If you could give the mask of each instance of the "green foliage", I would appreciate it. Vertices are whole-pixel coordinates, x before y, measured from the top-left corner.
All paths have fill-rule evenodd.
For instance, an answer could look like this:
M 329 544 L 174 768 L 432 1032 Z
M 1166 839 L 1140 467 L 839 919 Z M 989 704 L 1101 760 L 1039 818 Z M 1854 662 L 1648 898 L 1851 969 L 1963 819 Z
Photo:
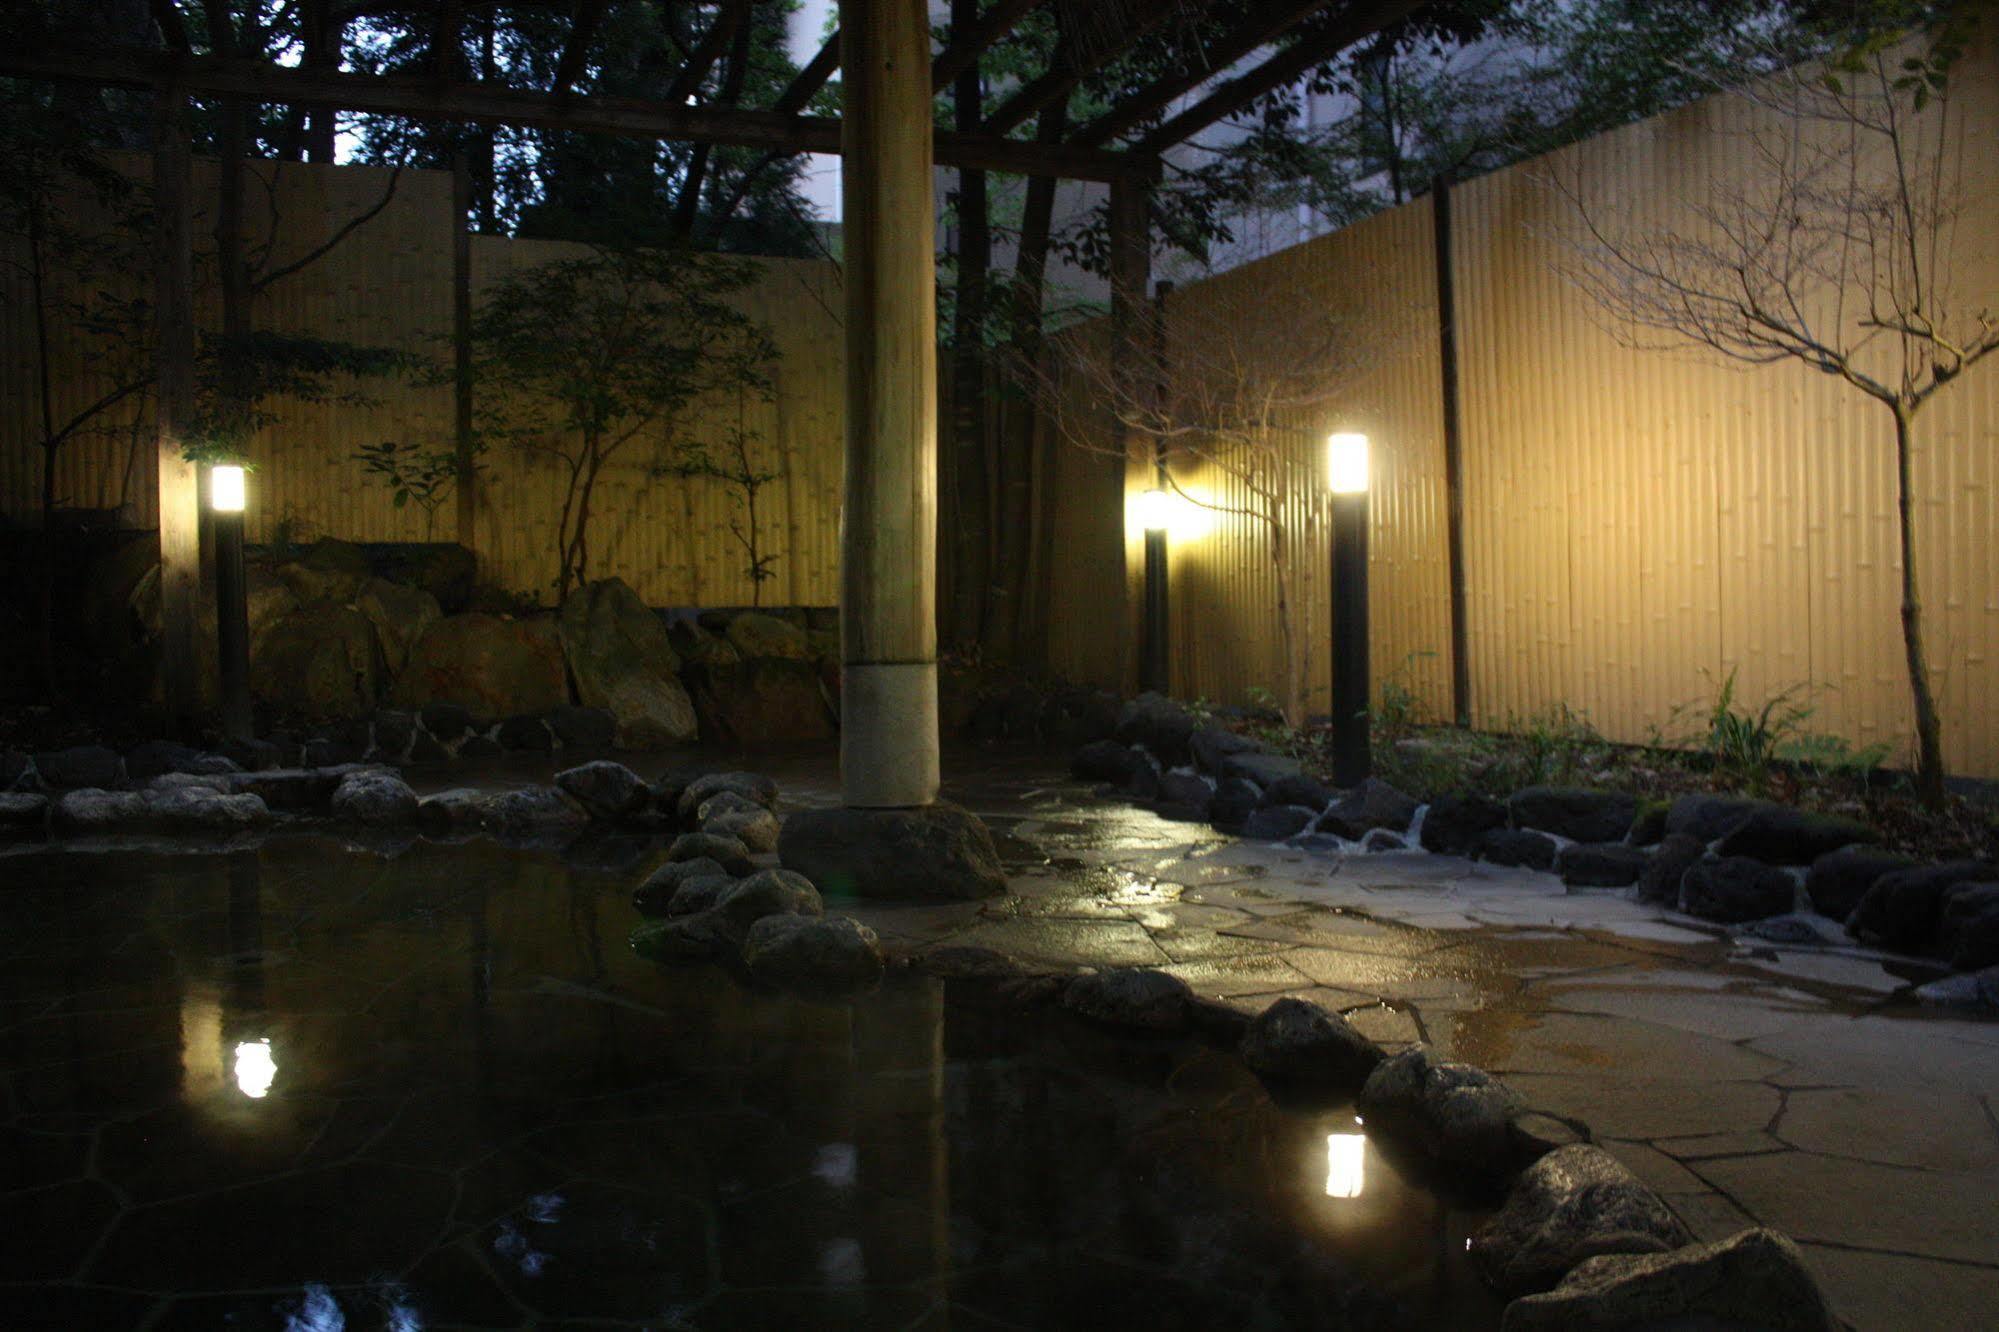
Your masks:
M 1519 759 L 1521 771 L 1516 786 L 1572 782 L 1586 766 L 1586 760 L 1603 752 L 1607 742 L 1582 713 L 1574 711 L 1564 701 L 1512 722 L 1510 727 L 1521 745 Z
M 1389 744 L 1408 735 L 1425 720 L 1425 710 L 1420 697 L 1410 683 L 1410 677 L 1416 662 L 1437 656 L 1434 651 L 1412 651 L 1384 678 L 1379 691 L 1379 698 L 1371 717 L 1371 731 Z
M 1864 773 L 1878 767 L 1891 751 L 1887 745 L 1877 744 L 1856 749 L 1842 737 L 1805 728 L 1816 707 L 1803 699 L 1807 687 L 1800 682 L 1776 691 L 1757 704 L 1737 703 L 1737 671 L 1732 668 L 1703 712 L 1703 730 L 1686 739 L 1712 762 L 1715 772 L 1725 780 L 1761 793 L 1771 790 L 1781 769 L 1799 767 L 1822 774 Z
M 751 457 L 754 434 L 739 428 L 729 432 L 718 448 L 696 443 L 669 471 L 682 477 L 703 477 L 721 482 L 729 488 L 733 512 L 730 522 L 731 536 L 741 545 L 746 563 L 745 573 L 752 583 L 752 606 L 760 606 L 763 583 L 777 577 L 774 566 L 782 556 L 763 549 L 757 502 L 764 486 L 780 478 L 782 472 L 762 470 Z
M 392 492 L 394 508 L 401 509 L 413 503 L 423 512 L 425 520 L 425 540 L 434 539 L 436 514 L 455 492 L 459 479 L 459 467 L 454 451 L 431 449 L 386 440 L 375 444 L 364 444 L 350 457 L 362 464 L 364 473 L 378 480 Z
M 767 399 L 775 390 L 769 371 L 777 352 L 768 330 L 727 299 L 754 281 L 757 269 L 743 261 L 681 249 L 595 250 L 583 258 L 556 261 L 513 274 L 491 291 L 474 316 L 472 329 L 482 445 L 526 452 L 556 465 L 565 474 L 565 496 L 557 528 L 559 597 L 587 578 L 593 491 L 604 466 L 634 445 L 651 452 L 644 465 L 653 475 L 697 468 L 716 445 L 691 433 L 698 403 L 726 393 Z
M 422 356 L 390 348 L 258 330 L 237 338 L 203 332 L 198 343 L 196 370 L 197 410 L 184 453 L 192 462 L 240 461 L 249 437 L 278 422 L 271 405 L 280 398 L 299 403 L 367 406 L 377 401 L 366 382 L 385 378 L 424 379 L 434 372 Z

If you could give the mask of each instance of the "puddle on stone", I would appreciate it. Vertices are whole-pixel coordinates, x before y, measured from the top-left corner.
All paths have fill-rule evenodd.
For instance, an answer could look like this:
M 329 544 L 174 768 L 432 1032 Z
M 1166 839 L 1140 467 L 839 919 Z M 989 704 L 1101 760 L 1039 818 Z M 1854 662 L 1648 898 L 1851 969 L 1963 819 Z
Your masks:
M 0 908 L 0 1168 L 13 1234 L 0 1265 L 0 1326 L 397 1327 L 576 1322 L 632 1327 L 1116 1326 L 1496 1327 L 1499 1307 L 1466 1267 L 1463 1240 L 1477 1218 L 1414 1184 L 1358 1133 L 1350 1111 L 1282 1108 L 1231 1056 L 1195 1045 L 1121 1039 L 1068 1020 L 990 1009 L 928 981 L 903 980 L 852 1006 L 817 1006 L 745 991 L 717 970 L 662 970 L 629 955 L 631 874 L 486 844 L 416 845 L 389 859 L 349 852 L 326 838 L 281 836 L 231 856 L 41 853 L 13 858 Z

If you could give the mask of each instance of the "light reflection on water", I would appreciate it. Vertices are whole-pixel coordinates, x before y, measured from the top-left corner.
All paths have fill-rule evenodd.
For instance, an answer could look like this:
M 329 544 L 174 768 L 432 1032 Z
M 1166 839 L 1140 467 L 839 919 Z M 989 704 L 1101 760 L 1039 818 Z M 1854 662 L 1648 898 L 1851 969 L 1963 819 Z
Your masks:
M 1339 1199 L 1353 1199 L 1361 1196 L 1365 1183 L 1364 1164 L 1367 1140 L 1365 1135 L 1356 1133 L 1336 1133 L 1327 1135 L 1328 1163 L 1325 1192 L 1328 1197 Z
M 235 1046 L 234 1075 L 236 1084 L 243 1095 L 252 1099 L 262 1099 L 269 1093 L 276 1077 L 277 1068 L 269 1038 L 240 1042 Z

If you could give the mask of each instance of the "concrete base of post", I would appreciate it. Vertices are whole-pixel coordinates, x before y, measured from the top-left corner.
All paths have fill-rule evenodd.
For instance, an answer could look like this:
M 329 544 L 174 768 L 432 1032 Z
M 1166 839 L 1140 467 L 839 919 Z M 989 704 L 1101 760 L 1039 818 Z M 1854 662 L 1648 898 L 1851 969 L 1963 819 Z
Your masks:
M 842 668 L 841 787 L 843 804 L 851 808 L 912 808 L 934 802 L 940 783 L 937 674 L 935 663 L 848 664 Z

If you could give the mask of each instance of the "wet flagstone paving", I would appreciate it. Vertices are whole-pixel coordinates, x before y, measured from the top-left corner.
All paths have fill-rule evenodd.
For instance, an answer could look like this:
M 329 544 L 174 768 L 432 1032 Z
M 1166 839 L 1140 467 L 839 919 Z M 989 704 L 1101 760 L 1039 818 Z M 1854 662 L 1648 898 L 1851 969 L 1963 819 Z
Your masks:
M 618 1327 L 1485 1326 L 1495 1315 L 1461 1264 L 1467 1214 L 1406 1183 L 1370 1145 L 1361 1199 L 1327 1197 L 1326 1135 L 1352 1126 L 1340 1113 L 1279 1108 L 1223 1053 L 1126 1042 L 955 1004 L 931 984 L 901 983 L 848 1010 L 743 995 L 717 971 L 659 971 L 628 956 L 629 888 L 661 855 L 657 845 L 611 838 L 569 855 L 400 842 L 347 852 L 325 837 L 281 837 L 219 855 L 37 853 L 0 859 L 0 1190 L 12 1232 L 0 1251 L 0 1327 Z M 1337 1009 L 1389 1048 L 1418 1039 L 1492 1070 L 1546 1109 L 1583 1120 L 1706 1239 L 1761 1221 L 1798 1238 L 1841 1315 L 1858 1328 L 1988 1328 L 1999 1305 L 1999 1025 L 1918 1009 L 1882 959 L 1848 948 L 1770 945 L 1539 875 L 1402 852 L 1349 858 L 1247 843 L 1092 797 L 1043 756 L 947 761 L 952 795 L 988 819 L 1008 864 L 1012 893 L 984 904 L 835 903 L 902 949 L 974 943 L 1057 965 L 1154 965 L 1251 1012 L 1288 993 Z M 829 763 L 769 763 L 794 807 L 835 799 Z

